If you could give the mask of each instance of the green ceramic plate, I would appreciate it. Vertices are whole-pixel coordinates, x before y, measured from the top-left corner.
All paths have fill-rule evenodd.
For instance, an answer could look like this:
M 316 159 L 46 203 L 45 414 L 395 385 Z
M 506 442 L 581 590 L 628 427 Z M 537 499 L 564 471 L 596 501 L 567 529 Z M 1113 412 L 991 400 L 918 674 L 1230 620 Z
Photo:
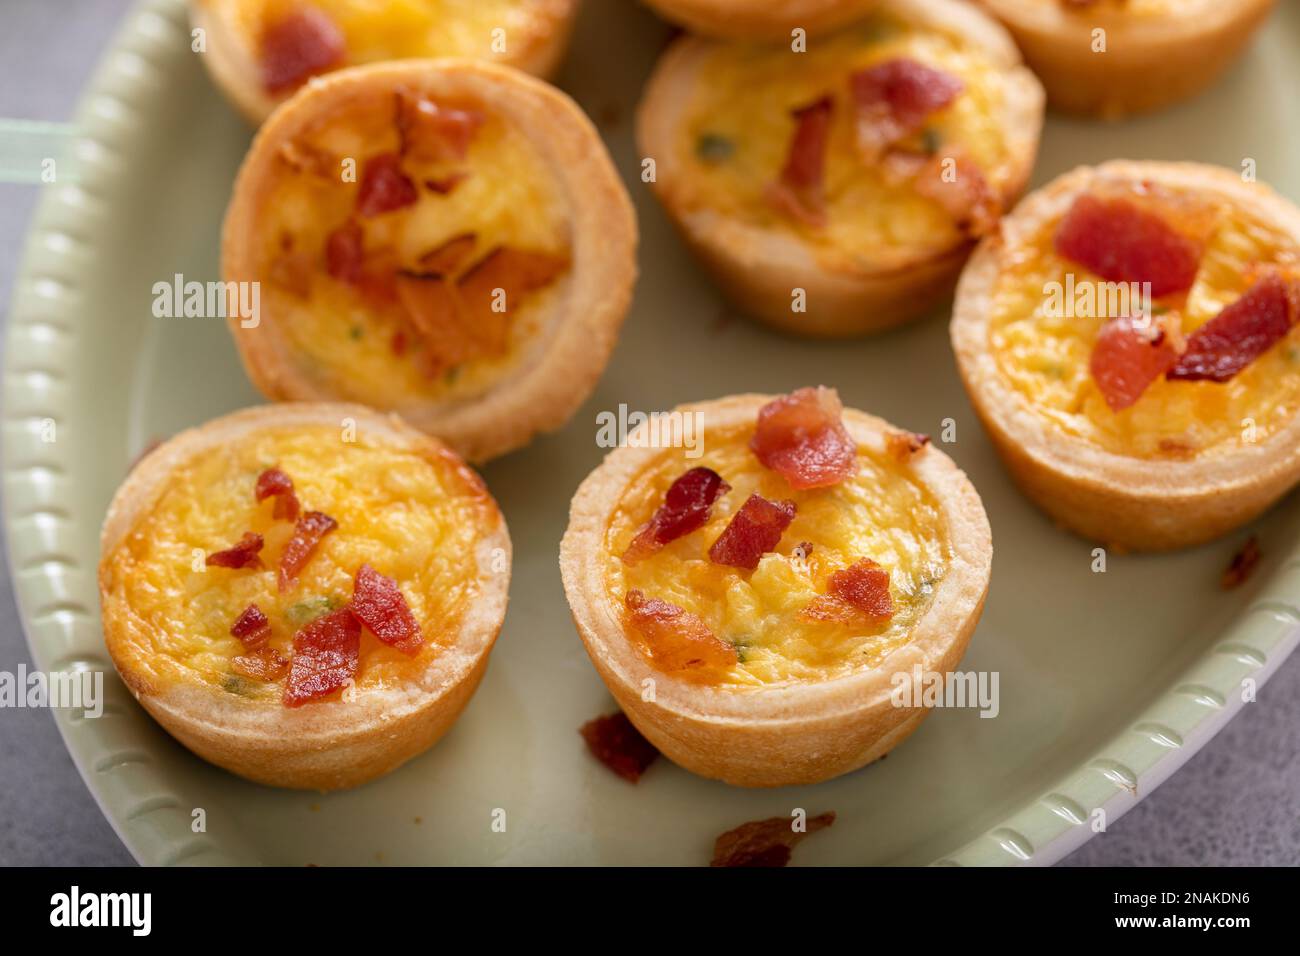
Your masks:
M 80 108 L 79 183 L 47 186 L 16 286 L 5 369 L 4 515 L 23 620 L 38 667 L 106 669 L 110 706 L 100 720 L 57 716 L 65 741 L 92 792 L 130 850 L 143 863 L 396 864 L 705 863 L 716 834 L 746 820 L 804 809 L 839 811 L 836 827 L 799 848 L 799 864 L 1052 862 L 1091 836 L 1097 807 L 1112 821 L 1186 760 L 1242 706 L 1242 681 L 1262 682 L 1295 646 L 1300 615 L 1300 503 L 1293 496 L 1256 524 L 1267 562 L 1246 588 L 1223 594 L 1215 581 L 1247 530 L 1200 550 L 1162 557 L 1111 557 L 1105 574 L 1092 573 L 1091 545 L 1056 530 L 1014 490 L 975 421 L 955 373 L 943 314 L 878 340 L 824 345 L 779 338 L 727 314 L 638 179 L 630 114 L 666 31 L 634 3 L 588 3 L 562 83 L 599 122 L 640 209 L 642 281 L 618 351 L 591 401 L 564 430 L 488 467 L 484 474 L 508 519 L 517 552 L 510 612 L 485 681 L 453 732 L 433 750 L 391 776 L 354 791 L 325 796 L 257 787 L 198 761 L 161 731 L 118 684 L 101 641 L 95 582 L 98 526 L 114 488 L 147 442 L 258 400 L 220 320 L 153 318 L 151 285 L 160 280 L 217 278 L 219 222 L 250 132 L 215 93 L 194 53 L 181 0 L 146 0 L 128 18 Z M 847 403 L 932 435 L 952 417 L 958 440 L 945 447 L 981 490 L 992 524 L 997 555 L 990 599 L 963 667 L 1000 672 L 1001 714 L 989 720 L 970 710 L 939 711 L 887 761 L 818 787 L 751 792 L 703 780 L 661 761 L 633 788 L 589 759 L 576 732 L 582 722 L 612 706 L 570 623 L 556 558 L 571 493 L 598 460 L 595 413 L 623 404 L 646 411 L 737 392 L 785 390 L 815 381 L 837 386 Z M 1287 123 L 1300 82 L 1300 7 L 1287 3 L 1240 66 L 1205 97 L 1152 118 L 1115 126 L 1049 120 L 1036 183 L 1077 164 L 1115 157 L 1205 160 L 1233 167 L 1253 158 L 1260 177 L 1300 200 L 1300 127 Z M 193 809 L 206 810 L 206 832 L 192 832 Z M 45 420 L 56 422 L 56 442 L 42 441 Z

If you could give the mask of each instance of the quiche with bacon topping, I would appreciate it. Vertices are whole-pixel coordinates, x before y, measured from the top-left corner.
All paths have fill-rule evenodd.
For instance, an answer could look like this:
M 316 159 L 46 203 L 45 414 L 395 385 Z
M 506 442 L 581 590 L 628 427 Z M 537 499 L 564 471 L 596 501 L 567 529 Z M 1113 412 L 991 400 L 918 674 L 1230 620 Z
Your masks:
M 1300 210 L 1268 188 L 1224 169 L 1188 163 L 1115 161 L 1071 171 L 1025 199 L 973 256 L 959 285 L 951 332 L 960 371 L 975 407 L 1014 477 L 1029 497 L 1064 526 L 1090 538 L 1130 549 L 1171 549 L 1209 540 L 1257 516 L 1300 479 Z
M 312 77 L 345 67 L 392 60 L 459 56 L 476 57 L 546 77 L 556 72 L 567 47 L 580 0 L 190 0 L 191 21 L 203 44 L 198 50 L 217 86 L 250 121 L 261 124 L 274 108 Z
M 448 447 L 398 420 L 355 405 L 296 403 L 240 411 L 171 438 L 137 464 L 112 501 L 103 527 L 99 581 L 106 646 L 132 694 L 163 727 L 200 757 L 249 779 L 278 786 L 326 790 L 357 785 L 389 771 L 429 747 L 447 731 L 474 693 L 504 617 L 512 551 L 504 519 L 480 479 Z
M 666 51 L 645 91 L 637 120 L 642 153 L 654 164 L 653 187 L 686 240 L 725 292 L 742 310 L 785 331 L 812 336 L 843 336 L 882 330 L 925 313 L 948 294 L 976 238 L 994 228 L 1003 208 L 1023 189 L 1035 158 L 1042 121 L 1042 91 L 1005 32 L 976 8 L 955 0 L 883 0 L 868 17 L 828 35 L 799 43 L 723 42 L 683 36 Z
M 259 319 L 231 314 L 228 322 L 253 382 L 273 400 L 353 400 L 395 412 L 477 462 L 503 453 L 563 424 L 590 392 L 608 359 L 630 301 L 635 272 L 636 223 L 631 203 L 594 128 L 574 103 L 556 89 L 516 71 L 469 59 L 378 64 L 341 71 L 303 89 L 263 126 L 241 168 L 223 230 L 223 273 L 227 282 L 257 282 L 261 290 Z
M 675 414 L 701 416 L 703 453 L 696 457 L 631 436 L 585 480 L 574 497 L 560 558 L 565 589 L 577 627 L 598 672 L 638 730 L 672 760 L 697 773 L 747 787 L 812 783 L 845 773 L 887 753 L 915 729 L 928 710 L 902 691 L 918 674 L 943 675 L 957 667 L 979 617 L 988 586 L 992 552 L 989 526 L 978 495 L 963 473 L 924 436 L 901 431 L 865 413 L 843 409 L 835 391 L 819 386 L 780 396 L 742 395 L 679 408 Z
M 820 33 L 856 19 L 876 5 L 877 0 L 783 0 L 777 4 L 769 0 L 644 0 L 648 5 L 665 17 L 696 33 L 727 38 L 789 38 L 792 30 L 800 29 L 806 34 Z
M 1027 61 L 1045 87 L 1050 105 L 1059 109 L 1113 119 L 1161 108 L 1199 93 L 1218 79 L 1241 55 L 1274 6 L 1276 0 L 979 0 L 982 6 L 1004 23 L 1014 36 Z

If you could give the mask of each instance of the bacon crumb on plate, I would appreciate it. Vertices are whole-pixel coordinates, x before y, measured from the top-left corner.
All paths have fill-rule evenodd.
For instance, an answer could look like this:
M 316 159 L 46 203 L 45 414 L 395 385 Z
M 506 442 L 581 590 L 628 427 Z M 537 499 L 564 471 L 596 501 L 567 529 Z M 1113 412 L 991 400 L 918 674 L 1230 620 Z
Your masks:
M 713 858 L 710 865 L 714 867 L 783 867 L 789 863 L 794 847 L 807 836 L 832 825 L 837 817 L 833 810 L 806 819 L 804 831 L 795 831 L 792 817 L 775 817 L 746 823 L 722 834 L 716 839 Z
M 709 518 L 713 504 L 730 490 L 730 485 L 714 471 L 705 467 L 696 467 L 685 472 L 672 483 L 665 494 L 663 503 L 656 510 L 649 521 L 637 533 L 622 556 L 624 563 L 631 565 L 657 551 L 665 545 L 703 526 Z
M 1257 536 L 1252 535 L 1233 557 L 1228 567 L 1222 575 L 1220 583 L 1223 590 L 1235 589 L 1244 583 L 1253 573 L 1260 563 L 1262 556 Z
M 208 555 L 205 561 L 206 565 L 235 569 L 263 567 L 258 553 L 262 550 L 264 543 L 262 535 L 252 532 L 245 532 L 238 543 L 231 547 Z
M 591 753 L 603 764 L 616 774 L 631 783 L 636 784 L 646 769 L 659 757 L 659 751 L 644 738 L 622 711 L 613 714 L 597 717 L 584 724 L 579 731 Z

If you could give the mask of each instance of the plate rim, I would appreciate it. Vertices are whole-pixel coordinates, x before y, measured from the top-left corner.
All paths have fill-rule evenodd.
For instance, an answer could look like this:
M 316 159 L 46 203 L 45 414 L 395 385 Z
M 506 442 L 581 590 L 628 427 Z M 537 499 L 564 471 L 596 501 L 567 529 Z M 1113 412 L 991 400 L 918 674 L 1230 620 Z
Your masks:
M 52 478 L 67 473 L 55 444 L 42 444 L 33 423 L 62 418 L 58 384 L 77 345 L 73 306 L 76 277 L 68 262 L 87 217 L 103 218 L 114 179 L 122 174 L 118 141 L 134 136 L 132 99 L 164 72 L 178 32 L 189 28 L 186 0 L 136 0 L 107 46 L 75 112 L 78 181 L 50 186 L 40 198 L 27 232 L 11 296 L 4 368 L 3 513 L 11 580 L 27 647 L 40 670 L 95 669 L 116 673 L 104 652 L 96 596 L 90 606 L 75 593 L 86 572 L 72 549 L 60 549 L 58 525 L 77 523 Z M 1106 739 L 1094 753 L 972 840 L 933 861 L 939 865 L 1049 865 L 1090 839 L 1097 809 L 1108 826 L 1176 771 L 1240 711 L 1246 698 L 1239 690 L 1248 679 L 1260 688 L 1300 642 L 1300 545 L 1297 541 L 1251 602 L 1200 655 L 1173 677 L 1126 727 Z M 105 684 L 105 715 L 97 720 L 74 720 L 67 711 L 54 710 L 55 724 L 82 780 L 124 846 L 140 864 L 235 863 L 259 858 L 249 847 L 234 848 L 192 831 L 174 782 L 143 746 L 114 750 L 113 725 L 138 706 L 112 677 Z

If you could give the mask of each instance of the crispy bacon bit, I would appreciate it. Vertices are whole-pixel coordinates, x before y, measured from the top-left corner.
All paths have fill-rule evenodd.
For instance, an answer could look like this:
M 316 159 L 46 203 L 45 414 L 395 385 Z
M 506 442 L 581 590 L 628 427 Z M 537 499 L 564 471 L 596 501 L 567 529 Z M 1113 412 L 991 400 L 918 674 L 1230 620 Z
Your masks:
M 904 431 L 889 431 L 886 436 L 885 443 L 887 452 L 898 461 L 906 463 L 916 454 L 929 444 L 930 440 L 928 435 Z
M 856 109 L 856 135 L 859 151 L 868 162 L 876 162 L 883 156 L 887 148 L 905 138 L 920 132 L 929 116 L 951 104 L 964 90 L 964 84 L 952 75 L 907 58 L 899 58 L 853 73 L 849 80 Z
M 346 53 L 345 38 L 338 26 L 322 11 L 313 7 L 300 7 L 264 27 L 260 40 L 260 62 L 263 86 L 268 93 L 275 95 L 296 87 L 311 76 L 328 70 L 342 63 Z
M 812 227 L 821 228 L 826 223 L 823 187 L 825 158 L 834 101 L 827 95 L 816 101 L 792 112 L 797 124 L 788 151 L 786 160 L 778 179 L 769 185 L 766 196 L 769 202 L 783 213 Z
M 1189 289 L 1195 280 L 1200 257 L 1200 244 L 1176 230 L 1156 210 L 1145 208 L 1124 196 L 1104 197 L 1085 192 L 1077 198 L 1057 228 L 1053 244 L 1058 254 L 1083 266 L 1108 281 L 1150 282 L 1152 296 L 1157 297 Z
M 1235 589 L 1245 582 L 1254 572 L 1261 560 L 1262 556 L 1257 536 L 1252 535 L 1245 543 L 1239 551 L 1235 553 L 1228 568 L 1223 573 L 1220 583 L 1223 590 Z
M 309 256 L 298 250 L 284 249 L 270 262 L 269 273 L 271 282 L 301 299 L 306 299 L 310 295 L 312 271 L 316 265 Z
M 337 528 L 337 522 L 326 514 L 316 511 L 309 511 L 298 518 L 293 535 L 286 544 L 282 553 L 278 570 L 278 587 L 281 592 L 288 590 L 297 580 L 297 576 L 314 552 L 321 539 L 328 533 Z
M 284 707 L 296 707 L 345 687 L 356 674 L 359 656 L 361 625 L 347 607 L 318 618 L 301 629 L 294 637 L 291 669 L 283 697 Z
M 258 554 L 263 547 L 263 536 L 253 532 L 245 532 L 238 543 L 228 549 L 218 551 L 208 555 L 205 562 L 207 566 L 213 566 L 237 569 L 249 567 L 256 568 L 262 567 L 262 562 Z
M 397 93 L 396 125 L 401 145 L 401 156 L 424 162 L 434 162 L 464 159 L 474 136 L 486 118 L 478 111 L 446 107 L 404 88 Z
M 446 195 L 451 193 L 455 187 L 468 178 L 470 174 L 467 170 L 441 177 L 425 179 L 424 186 L 431 191 L 440 195 Z
M 802 614 L 809 619 L 852 623 L 864 616 L 874 622 L 882 622 L 891 619 L 895 610 L 889 588 L 890 573 L 872 559 L 863 558 L 844 570 L 834 572 L 829 578 L 827 594 L 816 598 L 806 606 Z
M 764 466 L 782 475 L 794 490 L 833 486 L 856 472 L 856 446 L 842 423 L 843 407 L 835 390 L 819 386 L 801 388 L 788 395 L 779 397 L 761 407 L 750 447 Z
M 735 514 L 722 533 L 709 549 L 709 558 L 713 563 L 741 568 L 752 571 L 756 569 L 764 553 L 774 550 L 796 513 L 796 507 L 793 501 L 774 502 L 753 493 Z
M 1178 356 L 1167 335 L 1154 323 L 1145 324 L 1131 317 L 1123 316 L 1109 320 L 1100 330 L 1091 355 L 1090 364 L 1091 375 L 1108 406 L 1114 411 L 1120 411 L 1133 405 L 1156 379 L 1165 374 L 1175 363 Z
M 659 755 L 659 751 L 646 740 L 626 716 L 621 711 L 614 714 L 601 716 L 586 723 L 580 728 L 580 733 L 592 755 L 616 774 L 635 785 L 648 767 Z
M 631 590 L 626 594 L 627 626 L 640 636 L 656 666 L 679 677 L 712 682 L 717 680 L 723 672 L 736 664 L 738 659 L 734 647 L 715 636 L 706 624 L 697 616 L 676 605 L 658 599 L 648 598 L 639 590 Z
M 703 526 L 709 518 L 713 503 L 730 490 L 730 485 L 715 472 L 705 467 L 696 467 L 687 471 L 676 479 L 665 493 L 664 502 L 656 510 L 649 521 L 639 530 L 622 557 L 624 563 L 631 565 L 657 551 L 665 545 Z
M 1284 279 L 1277 269 L 1269 269 L 1236 301 L 1227 306 L 1188 337 L 1186 348 L 1166 374 L 1169 379 L 1226 382 L 1285 337 L 1300 316 L 1300 283 Z
M 340 160 L 328 151 L 304 139 L 290 139 L 280 144 L 277 156 L 297 172 L 333 179 L 337 178 L 336 172 L 340 167 Z
M 372 217 L 414 204 L 418 198 L 418 191 L 414 183 L 401 169 L 401 156 L 395 153 L 384 153 L 372 157 L 366 162 L 359 185 L 356 207 L 359 214 L 366 217 Z
M 268 646 L 263 646 L 252 650 L 248 654 L 234 657 L 231 662 L 232 669 L 242 676 L 261 681 L 270 682 L 278 680 L 286 674 L 290 667 L 290 660 L 286 658 L 276 649 Z
M 276 498 L 272 517 L 277 520 L 295 520 L 299 514 L 300 504 L 294 490 L 292 479 L 280 469 L 273 467 L 262 472 L 257 479 L 254 496 L 259 503 L 270 497 Z
M 269 620 L 255 603 L 249 605 L 237 618 L 230 629 L 230 634 L 239 639 L 247 648 L 255 648 L 265 643 L 271 635 Z
M 931 199 L 942 207 L 966 236 L 976 238 L 988 234 L 996 226 L 1001 214 L 1001 200 L 975 161 L 963 152 L 954 152 L 951 156 L 936 155 L 930 159 L 912 182 L 918 195 Z
M 476 233 L 468 232 L 452 237 L 420 257 L 419 262 L 424 274 L 447 276 L 453 274 L 463 266 L 474 250 L 476 243 Z
M 325 250 L 327 271 L 329 275 L 341 281 L 355 284 L 360 280 L 364 261 L 364 236 L 362 226 L 354 220 L 350 219 L 328 235 L 326 241 Z
M 504 322 L 509 312 L 517 307 L 518 300 L 529 293 L 545 287 L 557 278 L 570 265 L 567 257 L 548 253 L 505 247 L 496 247 L 461 277 L 458 284 L 461 300 L 469 315 L 478 324 L 487 323 L 487 316 L 496 315 Z M 497 297 L 497 290 L 501 290 L 504 311 L 495 312 L 493 307 Z
M 408 654 L 415 654 L 423 643 L 421 630 L 395 580 L 380 574 L 368 564 L 363 564 L 354 578 L 354 591 L 351 607 L 353 614 L 382 641 Z
M 803 832 L 794 830 L 794 818 L 778 817 L 746 823 L 719 836 L 716 841 L 711 867 L 783 867 L 790 861 L 793 849 L 804 837 L 832 825 L 836 818 L 835 812 L 831 811 L 807 819 Z

